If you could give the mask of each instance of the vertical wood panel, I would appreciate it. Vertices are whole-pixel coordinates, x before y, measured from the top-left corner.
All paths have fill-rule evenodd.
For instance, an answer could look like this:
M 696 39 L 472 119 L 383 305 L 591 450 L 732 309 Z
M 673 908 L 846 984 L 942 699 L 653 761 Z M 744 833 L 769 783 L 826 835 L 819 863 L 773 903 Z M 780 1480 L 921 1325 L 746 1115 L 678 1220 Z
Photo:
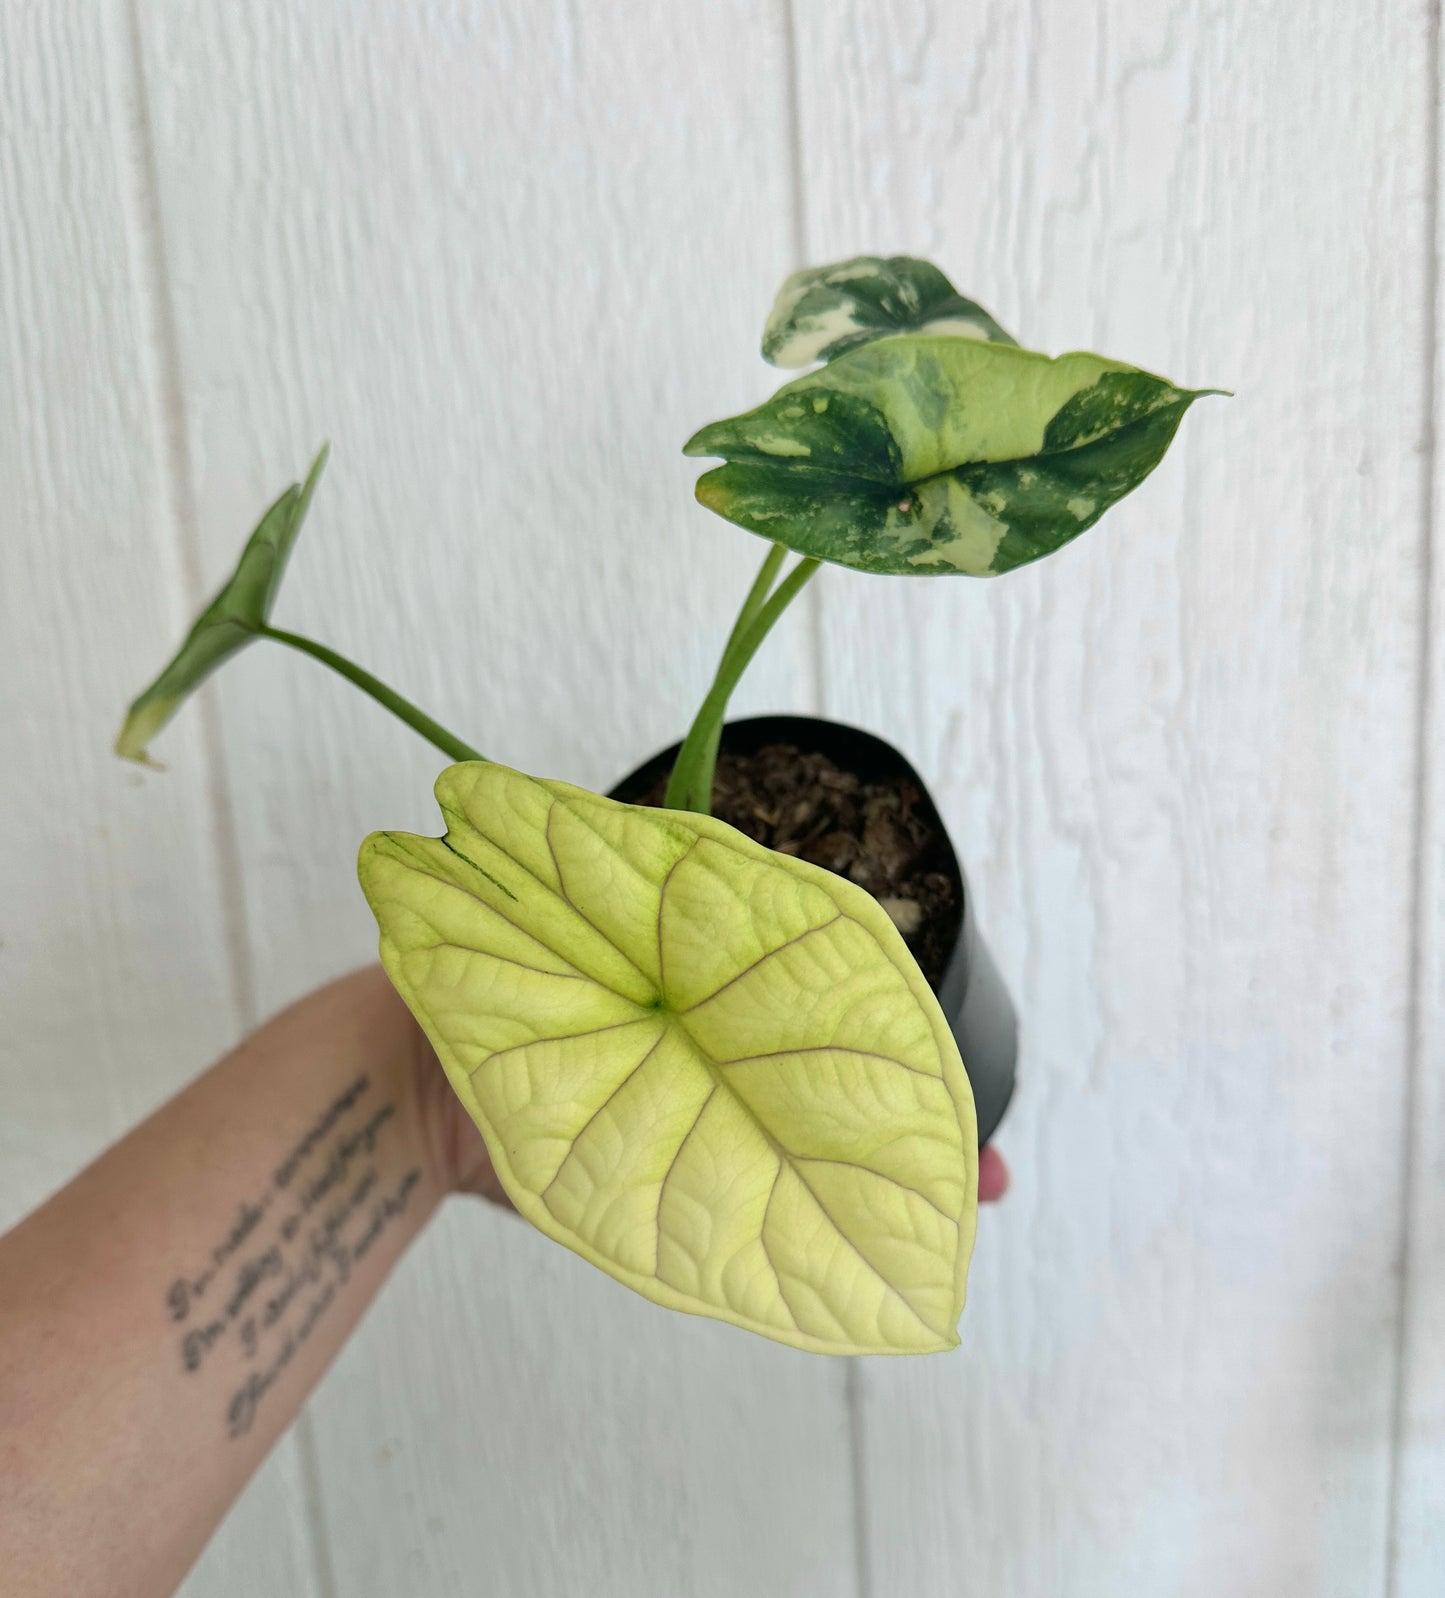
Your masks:
M 478 0 L 475 4 L 151 11 L 144 29 L 189 440 L 207 580 L 220 578 L 256 510 L 329 434 L 333 462 L 292 565 L 277 619 L 352 652 L 490 754 L 536 772 L 604 785 L 683 729 L 751 574 L 757 545 L 694 507 L 680 445 L 695 425 L 766 391 L 753 349 L 772 286 L 790 261 L 783 42 L 778 11 L 750 1 L 688 11 L 665 6 L 527 5 Z M 411 1257 L 313 1405 L 320 1514 L 337 1592 L 678 1594 L 851 1593 L 855 1579 L 841 1367 L 650 1307 L 510 1218 L 459 1202 Z M 356 842 L 378 824 L 436 831 L 433 753 L 309 663 L 254 649 L 217 687 L 260 1002 L 267 1009 L 374 952 L 374 931 L 353 879 Z M 809 654 L 798 629 L 770 647 L 743 706 L 794 704 Z M 195 767 L 178 757 L 173 783 L 195 783 Z
M 1018 1172 L 1013 1198 L 983 1225 L 963 1350 L 942 1359 L 866 1366 L 862 1409 L 872 1591 L 881 1594 L 1371 1594 L 1384 1584 L 1408 995 L 1417 666 L 1427 54 L 1421 7 L 1343 6 L 1306 28 L 1290 10 L 1121 0 L 1079 7 L 806 2 L 798 29 L 807 245 L 816 261 L 868 248 L 933 255 L 1028 343 L 1053 350 L 1090 346 L 1239 396 L 1199 407 L 1157 479 L 1057 560 L 991 584 L 824 579 L 828 710 L 894 734 L 938 786 L 974 879 L 983 924 L 1020 996 L 1026 1030 L 1021 1095 L 999 1138 Z
M 220 893 L 202 742 L 195 717 L 177 729 L 169 753 L 193 780 L 165 782 L 121 764 L 109 751 L 126 699 L 123 684 L 142 682 L 189 610 L 166 477 L 142 113 L 123 8 L 62 4 L 7 10 L 0 62 L 0 202 L 7 222 L 0 299 L 0 490 L 6 510 L 0 561 L 0 728 L 0 815 L 0 1228 L 8 1227 L 230 1044 L 239 1025 L 217 903 Z M 222 1591 L 244 1570 L 254 1591 L 311 1594 L 309 1535 L 296 1501 L 295 1451 L 284 1444 L 203 1560 L 199 1582 Z M 156 1280 L 157 1325 L 164 1324 L 164 1280 Z
M 1433 359 L 1431 432 L 1431 549 L 1420 725 L 1424 760 L 1419 792 L 1417 1019 L 1406 1145 L 1407 1188 L 1404 1238 L 1402 1356 L 1396 1418 L 1397 1457 L 1389 1598 L 1435 1598 L 1445 1577 L 1445 1253 L 1445 649 L 1440 638 L 1445 609 L 1445 551 L 1441 545 L 1441 514 L 1445 504 L 1445 465 L 1439 444 L 1439 419 L 1445 406 L 1445 365 L 1441 362 L 1439 335 L 1445 290 L 1441 277 L 1441 98 L 1443 90 L 1439 10 L 1436 6 L 1430 40 L 1435 93 L 1431 121 L 1434 190 L 1433 231 L 1428 259 L 1432 311 L 1429 346 Z

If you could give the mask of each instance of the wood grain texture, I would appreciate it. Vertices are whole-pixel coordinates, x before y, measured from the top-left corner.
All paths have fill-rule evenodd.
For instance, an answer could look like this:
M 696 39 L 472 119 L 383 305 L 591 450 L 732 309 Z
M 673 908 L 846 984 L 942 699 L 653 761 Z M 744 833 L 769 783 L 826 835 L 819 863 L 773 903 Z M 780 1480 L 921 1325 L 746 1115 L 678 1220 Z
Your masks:
M 1408 1180 L 1403 1211 L 1401 1366 L 1393 1433 L 1395 1480 L 1388 1585 L 1389 1598 L 1434 1598 L 1445 1579 L 1445 1301 L 1445 645 L 1441 632 L 1445 611 L 1445 548 L 1441 541 L 1441 518 L 1445 508 L 1445 460 L 1439 444 L 1439 419 L 1445 412 L 1445 367 L 1440 348 L 1445 282 L 1441 281 L 1442 155 L 1441 107 L 1445 100 L 1445 65 L 1441 59 L 1440 16 L 1436 8 L 1430 42 L 1436 90 L 1430 136 L 1433 144 L 1434 238 L 1427 241 L 1432 317 L 1429 345 L 1434 364 L 1429 376 L 1433 401 L 1429 475 L 1431 550 L 1424 578 L 1427 596 L 1419 727 L 1423 760 L 1420 774 L 1415 1029 L 1411 1079 L 1408 1084 L 1405 1165 Z
M 214 1058 L 240 1026 L 231 967 L 217 909 L 220 886 L 200 720 L 178 728 L 168 753 L 194 780 L 168 783 L 123 765 L 109 753 L 130 683 L 142 682 L 191 609 L 168 488 L 142 106 L 123 8 L 59 3 L 7 11 L 0 60 L 0 195 L 7 222 L 0 292 L 0 484 L 6 511 L 0 570 L 0 633 L 6 652 L 0 683 L 0 815 L 0 1228 L 7 1227 Z M 205 1588 L 312 1594 L 310 1536 L 298 1501 L 295 1445 L 282 1445 L 202 1562 Z M 157 1326 L 166 1325 L 163 1279 L 157 1279 Z
M 683 730 L 762 549 L 693 506 L 681 444 L 696 424 L 766 393 L 768 378 L 753 352 L 772 287 L 790 264 L 783 36 L 777 9 L 750 1 L 679 14 L 666 5 L 552 7 L 486 4 L 147 12 L 145 42 L 189 450 L 207 582 L 219 581 L 257 510 L 328 435 L 334 454 L 292 564 L 276 620 L 350 651 L 487 753 L 536 773 L 604 785 Z M 651 1307 L 509 1217 L 459 1202 L 410 1259 L 313 1404 L 317 1497 L 337 1593 L 643 1594 L 851 1593 L 855 1579 L 842 1368 Z M 331 973 L 374 956 L 375 930 L 354 882 L 356 844 L 377 825 L 436 832 L 434 753 L 308 662 L 254 649 L 217 687 L 257 1003 L 266 1011 Z M 808 685 L 806 628 L 771 642 L 743 706 L 795 706 Z M 172 782 L 198 780 L 178 759 Z
M 828 710 L 895 735 L 939 789 L 1026 1027 L 1021 1095 L 999 1139 L 1018 1171 L 1013 1197 L 982 1226 L 962 1351 L 930 1362 L 867 1365 L 861 1381 L 869 1574 L 874 1594 L 1374 1594 L 1385 1582 L 1410 950 L 1423 406 L 1426 51 L 1424 11 L 1381 4 L 1331 9 L 1329 25 L 1301 30 L 1284 12 L 1131 1 L 1075 7 L 816 2 L 799 4 L 800 125 L 809 259 L 880 249 L 931 255 L 1029 345 L 1098 348 L 1190 383 L 1232 386 L 1239 397 L 1200 406 L 1158 477 L 1057 560 L 991 584 L 824 579 Z

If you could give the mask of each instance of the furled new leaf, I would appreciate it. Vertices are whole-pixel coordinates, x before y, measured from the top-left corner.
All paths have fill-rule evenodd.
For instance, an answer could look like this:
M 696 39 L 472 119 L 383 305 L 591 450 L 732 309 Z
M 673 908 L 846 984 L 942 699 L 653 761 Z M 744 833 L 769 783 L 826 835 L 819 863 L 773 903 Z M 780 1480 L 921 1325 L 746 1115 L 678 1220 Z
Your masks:
M 720 515 L 805 555 L 875 573 L 995 575 L 1055 552 L 1089 527 L 1158 465 L 1189 405 L 1201 395 L 1137 369 L 1083 352 L 1051 358 L 1008 345 L 954 337 L 903 336 L 878 340 L 786 385 L 757 410 L 703 428 L 685 446 L 686 454 L 722 456 L 727 463 L 702 475 L 696 498 Z
M 268 619 L 290 554 L 329 451 L 323 446 L 303 484 L 290 486 L 265 514 L 248 541 L 233 574 L 193 626 L 177 653 L 157 678 L 131 705 L 114 747 L 119 756 L 149 765 L 148 744 L 187 696 L 221 663 L 251 642 Z
M 954 1346 L 976 1216 L 976 1127 L 968 1082 L 938 1004 L 886 913 L 862 888 L 808 864 L 769 852 L 713 817 L 633 807 L 491 764 L 466 762 L 444 771 L 435 790 L 449 830 L 443 839 L 376 833 L 362 845 L 358 874 L 381 928 L 380 956 L 486 1140 L 494 1166 L 518 1209 L 546 1233 L 646 1296 L 669 1307 L 722 1319 L 801 1348 L 835 1353 L 932 1351 Z
M 982 306 L 958 293 L 945 275 L 929 262 L 914 258 L 861 256 L 828 266 L 804 269 L 791 275 L 781 288 L 764 329 L 762 349 L 765 359 L 782 368 L 796 368 L 832 358 L 886 335 L 906 333 L 947 334 L 1010 344 L 1017 343 Z

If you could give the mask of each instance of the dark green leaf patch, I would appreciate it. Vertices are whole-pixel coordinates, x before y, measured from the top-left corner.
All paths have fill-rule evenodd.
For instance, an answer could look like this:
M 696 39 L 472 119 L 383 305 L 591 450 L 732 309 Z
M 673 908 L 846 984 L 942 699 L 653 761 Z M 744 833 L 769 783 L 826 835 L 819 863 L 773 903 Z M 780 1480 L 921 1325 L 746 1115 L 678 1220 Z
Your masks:
M 686 445 L 687 453 L 721 455 L 726 463 L 701 477 L 696 497 L 716 513 L 802 554 L 864 571 L 912 575 L 997 575 L 1054 552 L 1091 526 L 1156 467 L 1196 395 L 1150 374 L 1085 354 L 1051 359 L 1007 345 L 960 338 L 908 336 L 874 342 L 785 387 L 759 409 L 703 429 Z
M 764 330 L 762 352 L 773 365 L 792 368 L 829 360 L 880 337 L 910 332 L 948 333 L 1008 344 L 1016 343 L 982 306 L 958 293 L 946 276 L 933 264 L 916 258 L 863 256 L 825 267 L 806 269 L 790 276 L 781 289 Z

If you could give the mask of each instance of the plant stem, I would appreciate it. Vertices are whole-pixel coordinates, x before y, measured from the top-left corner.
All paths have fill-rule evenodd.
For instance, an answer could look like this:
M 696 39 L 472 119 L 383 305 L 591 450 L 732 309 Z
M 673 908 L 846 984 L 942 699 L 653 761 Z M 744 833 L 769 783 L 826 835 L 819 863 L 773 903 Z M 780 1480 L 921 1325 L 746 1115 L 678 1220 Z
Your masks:
M 326 646 L 300 635 L 266 625 L 257 628 L 257 636 L 268 638 L 295 649 L 330 667 L 386 708 L 441 751 L 455 761 L 480 761 L 486 758 L 447 730 L 409 701 L 365 670 Z
M 755 582 L 724 652 L 711 687 L 680 750 L 671 775 L 664 802 L 666 807 L 709 814 L 716 761 L 722 728 L 729 699 L 745 669 L 780 616 L 820 565 L 817 559 L 803 557 L 766 600 L 752 609 L 764 574 Z M 764 571 L 770 578 L 783 559 L 777 548 L 765 560 Z
M 743 604 L 723 652 L 723 661 L 730 654 L 759 610 L 771 591 L 779 570 L 788 552 L 786 546 L 775 543 L 771 547 Z
M 786 546 L 775 542 L 770 548 L 740 610 L 726 643 L 715 675 L 720 674 L 748 628 L 767 598 L 787 553 Z M 691 808 L 687 798 L 692 786 L 680 772 L 684 772 L 683 757 L 684 751 L 681 747 L 668 784 L 665 802 L 670 808 Z M 714 766 L 721 733 L 721 722 L 711 728 L 702 747 L 695 746 L 688 751 L 689 761 L 700 768 L 712 761 Z M 698 729 L 695 724 L 689 736 L 689 743 Z M 701 710 L 697 720 L 703 719 Z

